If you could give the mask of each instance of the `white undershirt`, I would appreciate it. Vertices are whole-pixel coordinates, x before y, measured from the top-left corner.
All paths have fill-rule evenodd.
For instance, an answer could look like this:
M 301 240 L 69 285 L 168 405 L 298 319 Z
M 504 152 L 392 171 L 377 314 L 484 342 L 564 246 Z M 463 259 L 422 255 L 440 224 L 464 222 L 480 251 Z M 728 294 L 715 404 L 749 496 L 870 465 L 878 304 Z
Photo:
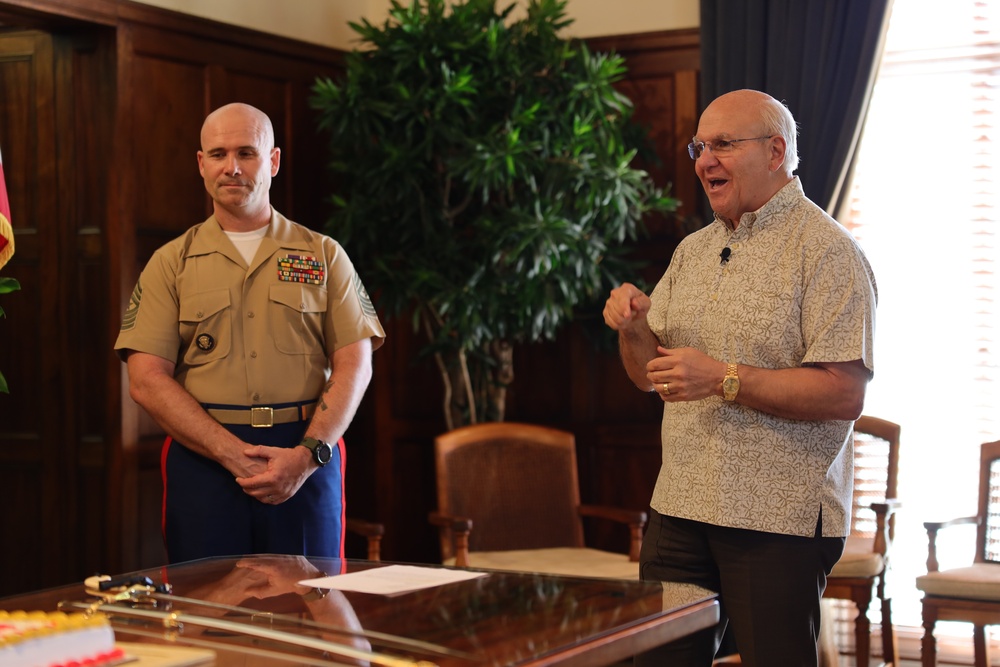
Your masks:
M 261 241 L 267 233 L 268 224 L 259 229 L 247 232 L 237 232 L 225 231 L 226 234 L 244 258 L 249 267 L 259 247 Z

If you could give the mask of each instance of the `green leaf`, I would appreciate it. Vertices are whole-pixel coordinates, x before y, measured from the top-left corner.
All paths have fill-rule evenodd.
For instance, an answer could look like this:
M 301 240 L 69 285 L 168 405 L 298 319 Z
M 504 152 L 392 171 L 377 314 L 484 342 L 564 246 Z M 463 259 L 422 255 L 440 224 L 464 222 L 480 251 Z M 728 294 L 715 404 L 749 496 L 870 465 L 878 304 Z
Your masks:
M 591 53 L 584 43 L 559 36 L 569 23 L 565 0 L 528 0 L 498 8 L 495 0 L 468 0 L 452 4 L 439 0 L 414 0 L 405 6 L 394 0 L 384 25 L 353 24 L 365 47 L 346 56 L 344 77 L 340 81 L 316 80 L 311 101 L 328 144 L 335 191 L 329 195 L 335 207 L 325 229 L 344 245 L 383 317 L 407 316 L 416 330 L 429 332 L 422 354 L 472 354 L 483 369 L 495 363 L 485 350 L 498 337 L 511 344 L 551 338 L 622 278 L 636 279 L 628 241 L 640 238 L 645 214 L 675 210 L 678 203 L 632 163 L 641 153 L 643 164 L 654 164 L 655 154 L 635 152 L 647 143 L 646 132 L 631 121 L 632 104 L 614 85 L 626 72 L 624 59 L 614 54 Z M 514 8 L 526 5 L 516 19 Z
M 20 284 L 16 279 L 8 277 L 0 277 L 0 294 L 4 294 L 19 290 L 20 288 Z

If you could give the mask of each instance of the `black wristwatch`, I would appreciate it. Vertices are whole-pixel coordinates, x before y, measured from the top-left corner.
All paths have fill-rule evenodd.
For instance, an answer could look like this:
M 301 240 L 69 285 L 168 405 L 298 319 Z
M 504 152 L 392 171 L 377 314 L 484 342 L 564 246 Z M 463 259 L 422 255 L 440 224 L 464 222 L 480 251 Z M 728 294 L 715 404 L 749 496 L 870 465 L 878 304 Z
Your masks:
M 313 459 L 321 468 L 326 465 L 332 460 L 333 452 L 333 447 L 329 443 L 310 437 L 305 437 L 298 445 L 305 447 L 311 451 Z

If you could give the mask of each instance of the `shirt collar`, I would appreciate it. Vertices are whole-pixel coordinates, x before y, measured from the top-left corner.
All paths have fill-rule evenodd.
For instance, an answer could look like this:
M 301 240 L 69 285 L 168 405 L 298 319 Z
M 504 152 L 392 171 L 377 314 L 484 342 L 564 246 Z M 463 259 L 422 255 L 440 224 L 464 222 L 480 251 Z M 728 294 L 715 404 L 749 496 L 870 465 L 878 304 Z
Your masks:
M 805 195 L 798 176 L 793 176 L 792 180 L 784 186 L 776 193 L 758 210 L 746 213 L 740 218 L 738 229 L 745 229 L 747 235 L 751 234 L 754 230 L 767 224 L 779 214 L 789 208 Z M 735 231 L 731 221 L 716 213 L 713 218 L 724 226 L 731 233 Z
M 270 219 L 266 236 L 262 240 L 262 245 L 268 245 L 270 252 L 282 248 L 293 250 L 306 251 L 310 249 L 310 245 L 295 225 L 272 207 Z M 202 223 L 200 231 L 194 239 L 189 250 L 189 255 L 198 255 L 219 252 L 235 260 L 238 254 L 213 214 Z M 230 254 L 229 250 L 235 251 Z

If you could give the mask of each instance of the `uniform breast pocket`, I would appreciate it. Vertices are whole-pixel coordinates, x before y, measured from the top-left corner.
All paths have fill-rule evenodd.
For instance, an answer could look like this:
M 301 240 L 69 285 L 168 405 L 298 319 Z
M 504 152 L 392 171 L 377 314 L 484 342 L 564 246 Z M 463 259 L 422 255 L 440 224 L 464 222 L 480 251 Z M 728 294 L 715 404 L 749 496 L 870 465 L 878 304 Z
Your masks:
M 321 286 L 289 283 L 271 285 L 269 294 L 270 298 L 272 336 L 278 351 L 288 354 L 316 354 L 325 356 L 323 329 L 327 308 L 327 289 Z
M 180 305 L 179 318 L 180 333 L 185 345 L 184 362 L 189 365 L 201 365 L 227 356 L 230 352 L 232 336 L 231 305 L 229 289 L 219 289 L 192 295 L 184 299 Z

